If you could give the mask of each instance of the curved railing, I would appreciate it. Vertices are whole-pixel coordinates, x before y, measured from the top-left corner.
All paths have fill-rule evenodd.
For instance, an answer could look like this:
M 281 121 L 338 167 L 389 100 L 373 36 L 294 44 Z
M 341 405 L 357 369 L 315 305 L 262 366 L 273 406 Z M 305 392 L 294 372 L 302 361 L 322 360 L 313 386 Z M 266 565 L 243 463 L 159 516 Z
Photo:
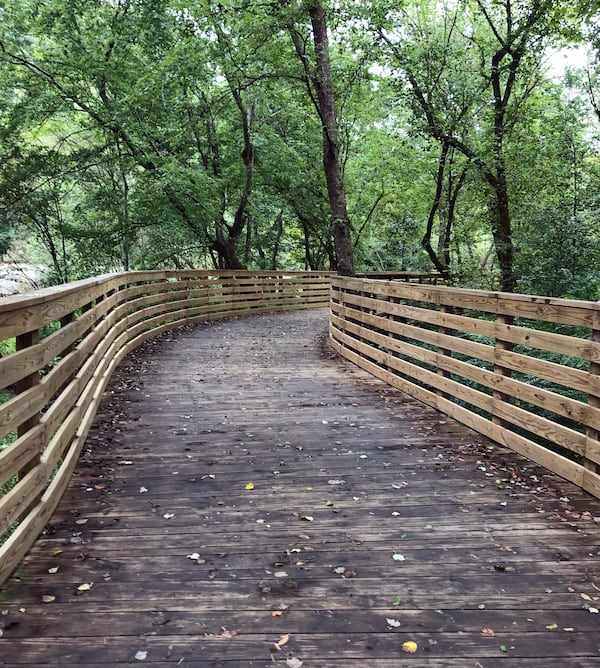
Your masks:
M 330 333 L 332 344 L 339 353 L 379 378 L 564 477 L 600 499 L 600 303 L 508 294 L 364 279 L 333 277 Z
M 122 358 L 148 338 L 185 324 L 241 315 L 301 308 L 329 306 L 330 274 L 326 272 L 161 271 L 114 274 L 0 300 L 0 351 L 4 353 L 0 361 L 0 445 L 0 534 L 5 539 L 0 548 L 0 583 L 11 573 L 46 524 L 67 486 L 109 378 Z
M 185 324 L 254 313 L 331 305 L 331 343 L 343 356 L 396 387 L 555 472 L 600 498 L 600 304 L 468 290 L 393 281 L 337 277 L 327 272 L 165 271 L 126 273 L 106 276 L 0 300 L 0 533 L 5 539 L 0 548 L 0 583 L 11 573 L 47 522 L 67 486 L 109 378 L 122 358 L 146 339 Z

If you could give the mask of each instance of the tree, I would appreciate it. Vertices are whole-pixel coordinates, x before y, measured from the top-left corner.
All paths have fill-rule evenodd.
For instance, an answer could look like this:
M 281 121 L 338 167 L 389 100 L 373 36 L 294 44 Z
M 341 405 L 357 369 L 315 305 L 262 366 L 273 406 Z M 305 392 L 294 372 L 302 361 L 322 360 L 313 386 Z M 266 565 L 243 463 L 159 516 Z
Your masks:
M 410 92 L 425 121 L 425 130 L 441 144 L 440 175 L 444 170 L 446 155 L 451 148 L 461 152 L 478 171 L 489 189 L 493 239 L 500 272 L 500 287 L 506 291 L 513 291 L 516 286 L 514 267 L 514 247 L 505 150 L 506 137 L 519 121 L 523 105 L 539 80 L 544 48 L 557 33 L 563 7 L 550 0 L 505 0 L 501 2 L 476 0 L 445 9 L 440 19 L 436 18 L 437 6 L 420 7 L 414 14 L 405 13 L 405 30 L 400 34 L 384 24 L 376 25 L 376 31 L 390 62 L 401 69 Z
M 323 163 L 331 211 L 333 235 L 335 242 L 337 272 L 342 275 L 354 275 L 353 249 L 351 237 L 351 227 L 348 215 L 343 173 L 340 158 L 340 150 L 334 88 L 331 67 L 326 12 L 322 0 L 311 0 L 307 6 L 307 11 L 310 18 L 314 51 L 314 62 L 312 62 L 307 47 L 307 41 L 298 28 L 295 22 L 289 22 L 288 27 L 298 56 L 303 66 L 310 95 L 319 116 L 322 126 L 323 148 Z

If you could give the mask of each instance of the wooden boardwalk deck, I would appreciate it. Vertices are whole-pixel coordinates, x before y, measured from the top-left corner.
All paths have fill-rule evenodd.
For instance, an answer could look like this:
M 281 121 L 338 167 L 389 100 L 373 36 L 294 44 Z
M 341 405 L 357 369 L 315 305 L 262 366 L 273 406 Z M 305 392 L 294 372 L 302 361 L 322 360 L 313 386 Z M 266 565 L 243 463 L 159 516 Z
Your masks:
M 112 383 L 71 486 L 47 530 L 6 588 L 0 601 L 0 666 L 153 666 L 342 668 L 416 666 L 489 668 L 495 666 L 600 666 L 600 503 L 560 479 L 511 454 L 334 357 L 324 347 L 328 312 L 319 309 L 208 324 L 162 337 L 123 362 Z

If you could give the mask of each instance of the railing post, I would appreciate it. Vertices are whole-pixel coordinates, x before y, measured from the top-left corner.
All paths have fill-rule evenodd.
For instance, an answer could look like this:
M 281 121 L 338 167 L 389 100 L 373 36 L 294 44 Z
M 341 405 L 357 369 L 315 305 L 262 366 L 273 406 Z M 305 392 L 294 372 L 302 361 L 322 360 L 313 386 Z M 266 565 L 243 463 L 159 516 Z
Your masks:
M 600 473 L 600 431 L 596 428 L 589 426 L 587 429 L 586 455 L 583 463 L 585 468 L 595 473 Z M 594 312 L 594 323 L 591 335 L 591 341 L 596 342 L 600 342 L 600 311 Z M 600 408 L 600 395 L 589 392 L 588 397 L 588 405 L 594 408 Z M 589 371 L 591 377 L 596 377 L 600 376 L 600 362 L 596 361 L 591 361 Z M 594 449 L 593 458 L 587 456 L 590 449 Z
M 441 356 L 451 356 L 451 350 L 442 346 L 437 346 L 437 353 Z M 437 370 L 436 368 L 437 375 L 443 378 L 449 378 L 450 374 L 448 371 L 440 367 L 438 362 Z M 452 312 L 452 308 L 444 304 L 440 304 L 439 314 L 440 312 L 441 316 L 442 321 L 444 314 Z M 441 336 L 449 334 L 450 331 L 442 322 L 438 328 L 438 332 Z M 446 399 L 447 393 L 437 387 L 436 391 L 436 395 Z
M 39 329 L 21 334 L 16 337 L 16 352 L 31 347 L 39 342 Z M 16 383 L 16 396 L 34 387 L 40 383 L 40 375 L 38 370 L 35 371 L 22 379 Z M 39 424 L 41 415 L 39 411 L 17 427 L 17 437 L 22 436 Z M 38 453 L 33 453 L 29 460 L 21 467 L 17 473 L 18 480 L 22 480 L 37 464 Z M 25 509 L 21 517 L 27 515 L 31 507 Z
M 16 337 L 16 352 L 31 347 L 39 342 L 39 329 L 21 334 Z M 37 370 L 20 380 L 16 385 L 16 396 L 32 388 L 40 382 L 40 378 L 39 371 Z M 38 413 L 17 427 L 17 435 L 20 437 L 40 422 L 40 414 Z
M 495 407 L 498 402 L 505 403 L 509 401 L 510 396 L 503 392 L 493 389 L 492 416 L 492 422 L 497 425 L 504 427 L 506 426 L 506 421 L 497 415 Z M 499 351 L 511 351 L 513 347 L 512 342 L 507 341 L 498 336 L 498 328 L 496 328 L 496 334 L 494 352 Z M 512 375 L 512 370 L 503 366 L 498 362 L 496 353 L 494 356 L 494 374 L 498 376 L 509 377 Z M 514 317 L 498 313 L 496 316 L 496 325 L 511 325 Z
M 75 316 L 73 312 L 71 312 L 64 316 L 60 319 L 60 323 L 61 329 L 65 327 L 74 322 Z M 74 343 L 65 348 L 63 352 L 63 356 L 69 354 L 74 348 Z

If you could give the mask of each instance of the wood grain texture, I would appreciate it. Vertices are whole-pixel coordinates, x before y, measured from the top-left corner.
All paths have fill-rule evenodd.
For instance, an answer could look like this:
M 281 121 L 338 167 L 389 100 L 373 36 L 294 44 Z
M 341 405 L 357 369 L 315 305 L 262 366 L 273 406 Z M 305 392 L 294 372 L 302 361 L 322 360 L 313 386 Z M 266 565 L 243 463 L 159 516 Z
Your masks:
M 328 311 L 309 310 L 207 323 L 164 334 L 125 357 L 108 387 L 68 488 L 45 531 L 6 586 L 1 608 L 0 666 L 68 665 L 95 668 L 111 666 L 286 667 L 348 668 L 546 666 L 590 668 L 599 664 L 598 615 L 588 610 L 600 604 L 600 503 L 565 481 L 418 402 L 334 354 L 326 347 Z M 406 640 L 418 643 L 414 655 L 402 651 Z
M 192 321 L 230 317 L 253 311 L 289 310 L 303 306 L 318 307 L 328 304 L 329 275 L 306 272 L 242 272 L 243 278 L 231 272 L 169 272 L 159 271 L 116 274 L 51 288 L 0 301 L 0 341 L 16 337 L 16 352 L 0 360 L 0 389 L 7 388 L 6 399 L 0 407 L 0 438 L 8 437 L 0 454 L 0 484 L 6 485 L 0 492 L 0 535 L 5 539 L 17 523 L 22 522 L 12 535 L 0 545 L 0 583 L 10 574 L 50 516 L 66 487 L 105 386 L 112 372 L 125 355 L 147 339 Z M 194 308 L 198 302 L 190 298 L 192 283 L 205 285 L 200 309 Z
M 595 494 L 600 487 L 599 403 L 600 379 L 598 372 L 600 305 L 595 303 L 466 290 L 455 291 L 451 288 L 333 277 L 330 335 L 338 352 L 378 377 L 488 436 L 562 475 Z M 547 320 L 566 325 L 590 328 L 588 338 L 543 331 Z M 542 358 L 551 354 L 560 355 L 551 361 Z

